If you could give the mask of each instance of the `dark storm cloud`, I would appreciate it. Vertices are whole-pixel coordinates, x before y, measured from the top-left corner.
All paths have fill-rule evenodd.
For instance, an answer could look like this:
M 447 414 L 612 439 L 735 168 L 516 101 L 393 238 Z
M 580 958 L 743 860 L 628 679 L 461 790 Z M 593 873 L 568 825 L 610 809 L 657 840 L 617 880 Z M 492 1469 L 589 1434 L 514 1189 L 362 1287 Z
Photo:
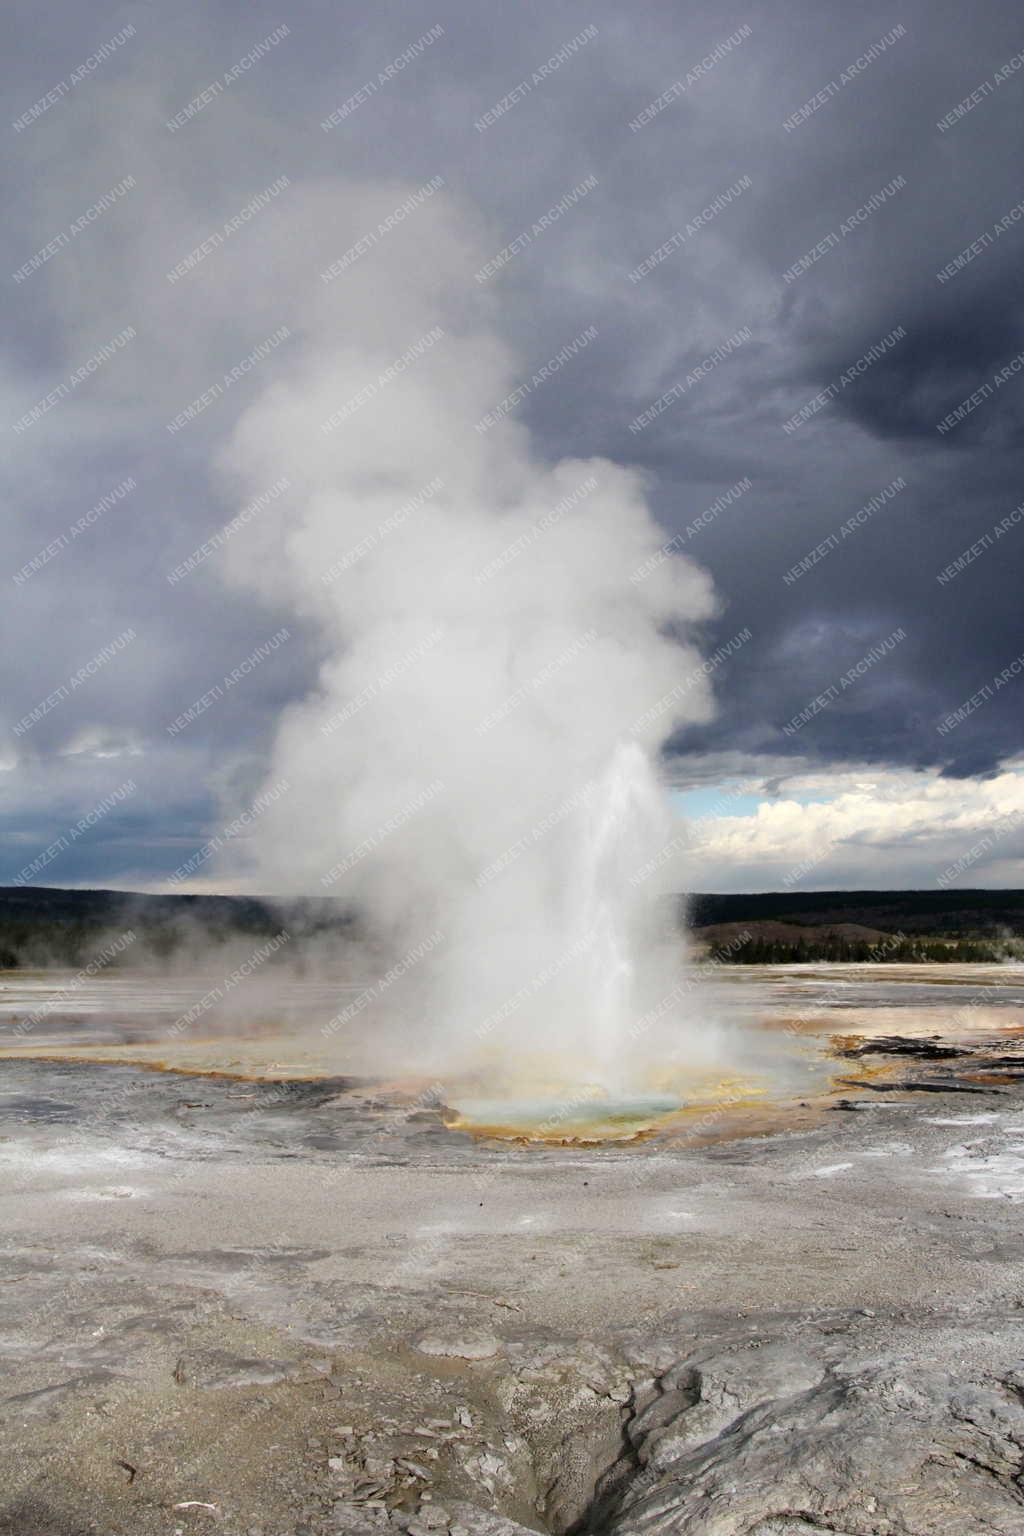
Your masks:
M 288 344 L 258 352 L 292 317 L 287 296 L 306 269 L 311 285 L 343 250 L 302 249 L 295 209 L 334 177 L 391 181 L 399 198 L 435 178 L 480 209 L 498 271 L 465 277 L 466 314 L 489 311 L 531 371 L 589 326 L 596 340 L 520 409 L 545 454 L 606 454 L 644 468 L 666 533 L 711 571 L 722 599 L 709 650 L 747 624 L 754 640 L 715 672 L 719 718 L 680 737 L 676 749 L 943 766 L 952 774 L 983 774 L 1021 747 L 1019 685 L 992 686 L 1020 652 L 1021 530 L 1012 527 L 943 584 L 938 575 L 1024 501 L 1020 448 L 1024 393 L 1021 271 L 1024 23 L 1013 1 L 847 5 L 793 0 L 681 10 L 675 4 L 458 5 L 259 4 L 50 10 L 15 4 L 7 60 L 9 218 L 4 244 L 10 321 L 0 393 L 7 432 L 2 813 L 17 842 L 7 873 L 131 772 L 140 786 L 120 826 L 149 852 L 125 861 L 113 812 L 74 848 L 67 878 L 166 873 L 175 817 L 207 818 L 258 781 L 281 708 L 313 688 L 321 655 L 300 617 L 232 586 L 221 532 L 237 512 L 212 466 L 238 415 L 286 362 Z M 790 736 L 784 727 L 900 626 L 907 638 Z M 898 475 L 907 486 L 788 585 L 784 576 Z M 137 638 L 71 691 L 69 679 L 128 628 Z M 285 624 L 291 637 L 228 689 L 223 681 Z M 694 521 L 744 475 L 753 483 L 742 498 L 687 534 Z M 72 535 L 70 530 L 128 475 L 137 489 Z M 945 733 L 941 721 L 986 687 L 991 696 Z M 212 540 L 212 552 L 175 584 L 167 574 Z M 174 735 L 167 727 L 215 689 L 223 691 Z M 20 734 L 13 728 L 63 687 L 70 691 Z M 637 432 L 629 424 L 675 390 L 672 401 Z M 136 338 L 96 364 L 126 326 Z M 57 807 L 48 815 L 33 786 L 43 782 Z M 725 342 L 746 327 L 751 338 L 721 357 Z M 259 540 L 259 515 L 236 538 Z M 783 425 L 824 395 L 794 430 Z M 898 327 L 900 339 L 863 364 Z

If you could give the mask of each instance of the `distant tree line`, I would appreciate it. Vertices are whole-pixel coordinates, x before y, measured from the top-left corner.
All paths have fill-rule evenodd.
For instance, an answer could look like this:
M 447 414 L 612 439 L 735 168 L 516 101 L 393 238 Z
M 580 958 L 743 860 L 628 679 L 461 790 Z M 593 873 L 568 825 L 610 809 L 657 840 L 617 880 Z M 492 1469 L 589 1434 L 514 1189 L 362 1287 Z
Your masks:
M 718 961 L 747 965 L 813 962 L 855 963 L 879 962 L 892 963 L 969 963 L 996 962 L 1019 956 L 1021 945 L 1014 941 L 905 938 L 873 942 L 836 936 L 815 937 L 812 933 L 806 940 L 774 939 L 752 935 L 741 943 L 721 941 L 712 947 L 708 958 Z
M 920 932 L 931 938 L 959 936 L 997 938 L 1004 933 L 1024 933 L 1024 890 L 959 888 L 944 890 L 888 890 L 763 892 L 746 894 L 692 894 L 675 898 L 686 920 L 697 929 L 712 925 L 771 921 L 802 923 L 812 927 L 852 922 L 882 932 Z
M 288 952 L 293 964 L 304 941 L 316 941 L 328 949 L 331 940 L 351 938 L 354 920 L 338 901 L 321 898 L 281 903 L 262 898 L 189 895 L 160 895 L 32 887 L 0 887 L 0 969 L 87 966 L 108 942 L 130 928 L 137 938 L 109 966 L 127 968 L 214 956 L 219 950 L 245 943 L 259 944 L 286 926 L 295 944 Z

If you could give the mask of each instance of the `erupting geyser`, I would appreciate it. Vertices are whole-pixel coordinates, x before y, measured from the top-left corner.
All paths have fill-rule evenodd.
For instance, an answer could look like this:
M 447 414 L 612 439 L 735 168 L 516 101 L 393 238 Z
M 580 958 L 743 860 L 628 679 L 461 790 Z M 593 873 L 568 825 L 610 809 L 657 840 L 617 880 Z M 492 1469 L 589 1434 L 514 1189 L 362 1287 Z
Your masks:
M 267 783 L 288 785 L 252 829 L 262 888 L 339 896 L 360 910 L 374 946 L 362 969 L 372 997 L 337 1039 L 370 1042 L 379 1063 L 479 1083 L 489 1092 L 631 1092 L 652 1087 L 651 1066 L 702 1057 L 706 1022 L 682 985 L 680 938 L 657 905 L 658 869 L 672 823 L 654 768 L 661 745 L 681 723 L 709 718 L 711 697 L 699 654 L 686 637 L 715 607 L 709 579 L 684 557 L 658 554 L 666 537 L 648 510 L 639 473 L 599 458 L 541 461 L 520 418 L 530 409 L 553 410 L 582 358 L 566 346 L 523 362 L 499 337 L 488 295 L 468 293 L 490 243 L 456 199 L 440 192 L 332 283 L 310 284 L 305 265 L 285 295 L 293 336 L 269 388 L 250 405 L 223 457 L 226 486 L 244 504 L 284 476 L 290 487 L 226 550 L 232 573 L 322 638 L 318 685 L 282 717 Z M 402 188 L 295 190 L 294 224 L 324 263 L 385 221 Z
M 610 1091 L 621 1091 L 631 1076 L 629 1029 L 639 1015 L 638 963 L 646 957 L 645 930 L 651 919 L 651 893 L 636 882 L 646 859 L 657 856 L 668 839 L 666 805 L 646 754 L 634 742 L 619 746 L 586 814 L 581 818 L 582 846 L 581 868 L 574 897 L 580 940 L 584 943 L 583 978 L 578 1007 L 589 1045 L 588 1075 Z

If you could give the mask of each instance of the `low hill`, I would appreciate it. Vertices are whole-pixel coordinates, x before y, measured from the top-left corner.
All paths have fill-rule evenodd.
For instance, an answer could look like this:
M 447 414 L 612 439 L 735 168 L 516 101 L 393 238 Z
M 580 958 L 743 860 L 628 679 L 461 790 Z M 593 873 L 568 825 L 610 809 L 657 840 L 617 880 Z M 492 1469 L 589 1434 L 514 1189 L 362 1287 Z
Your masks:
M 924 935 L 920 933 L 887 933 L 852 923 L 804 924 L 756 921 L 715 924 L 690 930 L 702 957 L 735 964 L 782 964 L 826 961 L 840 963 L 992 962 L 1014 957 L 1014 940 L 1003 938 L 966 938 L 956 935 Z

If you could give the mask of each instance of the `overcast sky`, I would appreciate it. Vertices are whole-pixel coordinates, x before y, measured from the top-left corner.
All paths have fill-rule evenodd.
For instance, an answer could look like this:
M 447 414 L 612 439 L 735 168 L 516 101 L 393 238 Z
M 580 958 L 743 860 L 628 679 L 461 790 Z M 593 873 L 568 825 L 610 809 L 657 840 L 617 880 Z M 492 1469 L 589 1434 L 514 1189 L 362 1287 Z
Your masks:
M 600 455 L 641 470 L 666 537 L 711 574 L 719 608 L 700 634 L 711 657 L 745 628 L 751 638 L 714 666 L 715 719 L 676 736 L 666 760 L 680 814 L 697 820 L 687 866 L 701 889 L 932 885 L 960 859 L 959 884 L 1024 885 L 1024 777 L 1021 735 L 1024 345 L 1024 17 L 1016 0 L 715 3 L 348 4 L 341 0 L 39 6 L 11 0 L 6 19 L 6 316 L 1 385 L 6 512 L 0 746 L 1 882 L 11 882 L 62 835 L 68 843 L 32 880 L 154 889 L 262 783 L 281 712 L 315 688 L 323 644 L 300 610 L 226 580 L 222 547 L 179 576 L 174 571 L 240 511 L 215 469 L 237 421 L 287 357 L 295 272 L 314 286 L 342 251 L 306 248 L 289 208 L 350 183 L 394 184 L 394 202 L 433 183 L 476 211 L 493 267 L 466 273 L 467 300 L 533 369 L 592 327 L 585 352 L 516 406 L 542 460 Z M 174 720 L 216 686 L 224 695 L 176 732 Z M 287 516 L 287 491 L 252 518 Z

